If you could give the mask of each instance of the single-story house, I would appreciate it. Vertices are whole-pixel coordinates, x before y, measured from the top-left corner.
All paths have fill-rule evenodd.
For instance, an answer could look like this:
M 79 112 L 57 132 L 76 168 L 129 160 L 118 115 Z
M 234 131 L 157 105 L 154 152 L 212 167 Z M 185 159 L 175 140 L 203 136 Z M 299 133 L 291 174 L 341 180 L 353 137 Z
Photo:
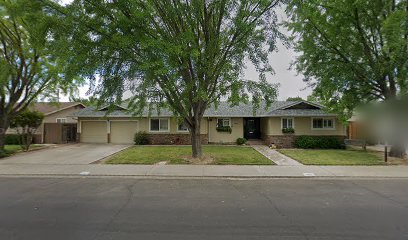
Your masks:
M 212 107 L 206 110 L 201 123 L 201 139 L 204 144 L 211 143 L 234 143 L 237 138 L 256 139 L 261 139 L 267 144 L 274 144 L 279 147 L 292 147 L 296 137 L 300 135 L 335 136 L 342 140 L 347 137 L 346 128 L 337 118 L 336 114 L 324 112 L 322 105 L 306 101 L 276 101 L 267 109 L 261 106 L 254 116 L 252 104 L 242 104 L 232 107 L 226 102 L 221 102 L 217 108 Z M 178 121 L 171 111 L 161 110 L 160 114 L 144 112 L 141 116 L 135 117 L 123 106 L 118 106 L 115 110 L 108 113 L 106 108 L 87 107 L 72 115 L 78 119 L 78 141 L 85 143 L 100 143 L 131 144 L 135 133 L 139 131 L 144 131 L 148 133 L 151 144 L 191 144 L 191 139 L 186 126 Z M 294 129 L 293 133 L 287 133 L 284 129 Z M 219 131 L 226 127 L 231 131 Z
M 77 124 L 77 119 L 72 117 L 73 114 L 79 110 L 85 108 L 84 104 L 77 102 L 59 102 L 55 103 L 45 102 L 37 102 L 29 105 L 29 110 L 33 110 L 38 111 L 44 114 L 44 118 L 41 125 L 37 129 L 35 134 L 33 138 L 34 143 L 58 143 L 76 142 Z M 6 134 L 15 134 L 18 132 L 14 129 L 11 128 L 7 130 Z

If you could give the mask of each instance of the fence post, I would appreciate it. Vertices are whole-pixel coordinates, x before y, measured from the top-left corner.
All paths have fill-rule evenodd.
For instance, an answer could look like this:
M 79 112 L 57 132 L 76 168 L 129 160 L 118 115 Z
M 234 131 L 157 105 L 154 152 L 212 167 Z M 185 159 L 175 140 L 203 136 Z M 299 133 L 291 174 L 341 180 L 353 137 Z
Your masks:
M 388 148 L 386 144 L 384 147 L 385 148 L 384 153 L 384 158 L 385 162 L 388 162 Z

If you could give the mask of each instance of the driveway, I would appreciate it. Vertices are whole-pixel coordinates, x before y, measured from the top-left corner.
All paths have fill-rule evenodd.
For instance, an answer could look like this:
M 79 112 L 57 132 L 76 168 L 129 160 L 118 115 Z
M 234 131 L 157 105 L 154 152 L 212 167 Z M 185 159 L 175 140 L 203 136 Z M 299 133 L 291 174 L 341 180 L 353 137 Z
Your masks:
M 101 144 L 73 144 L 71 145 L 65 145 L 24 153 L 17 154 L 10 157 L 6 158 L 0 160 L 0 164 L 89 164 L 109 156 L 126 148 L 131 145 L 123 145 Z

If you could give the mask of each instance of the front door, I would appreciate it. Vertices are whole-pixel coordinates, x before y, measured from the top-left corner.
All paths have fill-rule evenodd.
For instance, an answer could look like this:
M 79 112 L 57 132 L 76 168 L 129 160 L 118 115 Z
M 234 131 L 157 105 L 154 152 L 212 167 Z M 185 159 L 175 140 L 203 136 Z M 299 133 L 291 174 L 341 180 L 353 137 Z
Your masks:
M 259 139 L 260 137 L 260 119 L 258 118 L 245 118 L 244 121 L 244 137 L 247 139 Z

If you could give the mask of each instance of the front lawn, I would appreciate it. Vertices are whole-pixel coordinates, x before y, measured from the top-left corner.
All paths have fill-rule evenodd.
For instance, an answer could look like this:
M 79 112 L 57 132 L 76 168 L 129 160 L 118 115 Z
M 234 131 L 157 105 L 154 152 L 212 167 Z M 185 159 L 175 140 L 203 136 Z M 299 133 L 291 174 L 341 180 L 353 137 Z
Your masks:
M 22 149 L 20 145 L 5 145 L 5 148 L 6 156 L 8 156 L 18 152 L 22 151 Z M 32 149 L 44 147 L 44 145 L 38 144 L 33 144 L 30 146 L 30 150 Z M 2 157 L 1 155 L 0 157 Z
M 383 165 L 384 163 L 383 159 L 377 153 L 369 151 L 357 150 L 335 150 L 295 149 L 280 149 L 279 152 L 292 158 L 304 164 L 309 165 Z
M 195 162 L 191 158 L 191 146 L 135 146 L 118 153 L 105 162 L 109 164 L 155 164 L 161 162 L 166 162 L 166 164 L 191 164 Z M 271 165 L 274 163 L 250 147 L 230 146 L 203 146 L 203 152 L 205 156 L 204 160 L 204 164 L 233 165 Z

